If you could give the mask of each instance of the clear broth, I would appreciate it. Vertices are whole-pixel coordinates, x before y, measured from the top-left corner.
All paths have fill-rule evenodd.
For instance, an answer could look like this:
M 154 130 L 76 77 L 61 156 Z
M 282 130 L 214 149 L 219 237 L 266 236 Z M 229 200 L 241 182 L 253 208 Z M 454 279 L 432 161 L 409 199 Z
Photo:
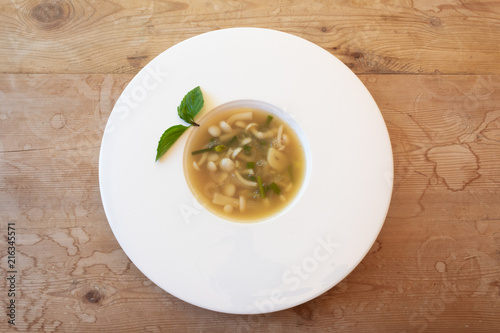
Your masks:
M 305 176 L 306 160 L 303 145 L 292 128 L 275 114 L 255 108 L 239 107 L 203 117 L 199 127 L 193 128 L 185 150 L 185 176 L 192 191 L 199 202 L 214 214 L 226 219 L 239 222 L 250 222 L 259 221 L 277 214 L 292 202 L 301 188 Z M 247 118 L 250 112 L 253 119 L 233 119 L 238 117 Z M 225 121 L 228 126 L 221 125 L 221 121 Z M 241 116 L 232 117 L 237 114 Z

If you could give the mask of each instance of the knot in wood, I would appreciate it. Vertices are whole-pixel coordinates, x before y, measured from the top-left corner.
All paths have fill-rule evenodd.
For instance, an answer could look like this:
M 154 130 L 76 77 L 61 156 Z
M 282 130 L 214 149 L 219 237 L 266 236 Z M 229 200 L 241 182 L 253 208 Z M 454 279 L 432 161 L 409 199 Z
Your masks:
M 29 16 L 40 28 L 48 30 L 57 28 L 65 24 L 69 20 L 72 15 L 72 6 L 68 2 L 60 0 L 53 1 L 37 1 L 33 2 L 29 9 Z
M 84 300 L 90 303 L 95 304 L 100 303 L 103 298 L 102 294 L 95 290 L 91 290 L 84 295 Z
M 437 28 L 441 27 L 442 24 L 440 19 L 436 17 L 432 17 L 429 21 L 432 27 Z

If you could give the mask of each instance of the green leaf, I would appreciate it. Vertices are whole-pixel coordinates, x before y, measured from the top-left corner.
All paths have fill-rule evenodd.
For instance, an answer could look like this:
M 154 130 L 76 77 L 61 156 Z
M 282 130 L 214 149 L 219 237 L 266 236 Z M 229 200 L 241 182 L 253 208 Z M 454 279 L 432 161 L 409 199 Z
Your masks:
M 278 195 L 280 194 L 281 190 L 280 188 L 276 183 L 272 182 L 269 186 L 270 189 Z
M 269 127 L 270 124 L 273 119 L 273 116 L 269 115 L 268 116 L 266 120 L 265 126 L 268 127 Z
M 156 159 L 157 162 L 159 158 L 168 151 L 168 150 L 177 140 L 190 126 L 176 125 L 167 129 L 162 135 L 158 143 Z
M 204 103 L 203 95 L 199 86 L 198 86 L 187 93 L 180 104 L 177 109 L 179 117 L 188 123 L 197 126 L 199 125 L 194 121 L 195 117 L 203 107 Z
M 217 152 L 221 152 L 225 150 L 226 148 L 226 146 L 224 145 L 218 145 L 214 147 L 214 150 Z

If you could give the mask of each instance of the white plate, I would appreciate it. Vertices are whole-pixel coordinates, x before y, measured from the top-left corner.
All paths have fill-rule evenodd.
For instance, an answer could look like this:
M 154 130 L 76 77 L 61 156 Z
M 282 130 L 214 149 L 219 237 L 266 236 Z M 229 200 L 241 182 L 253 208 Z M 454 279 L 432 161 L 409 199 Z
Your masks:
M 216 31 L 200 35 L 180 43 L 162 53 L 141 70 L 126 88 L 114 107 L 105 130 L 100 151 L 99 176 L 102 200 L 109 223 L 122 248 L 137 267 L 156 284 L 176 297 L 200 307 L 227 313 L 252 314 L 282 310 L 305 302 L 323 293 L 341 281 L 363 258 L 375 240 L 384 222 L 391 197 L 393 168 L 391 145 L 385 124 L 376 104 L 367 90 L 352 72 L 336 58 L 321 48 L 301 38 L 277 31 L 253 28 L 236 28 Z M 187 133 L 176 143 L 162 160 L 155 163 L 156 145 L 163 131 L 171 125 L 182 123 L 175 109 L 186 93 L 199 84 L 206 98 L 203 113 L 222 103 L 240 99 L 255 99 L 273 104 L 290 114 L 301 127 L 309 142 L 312 169 L 306 188 L 294 206 L 272 220 L 250 224 L 242 224 L 222 220 L 205 210 L 194 200 L 183 175 L 182 155 Z

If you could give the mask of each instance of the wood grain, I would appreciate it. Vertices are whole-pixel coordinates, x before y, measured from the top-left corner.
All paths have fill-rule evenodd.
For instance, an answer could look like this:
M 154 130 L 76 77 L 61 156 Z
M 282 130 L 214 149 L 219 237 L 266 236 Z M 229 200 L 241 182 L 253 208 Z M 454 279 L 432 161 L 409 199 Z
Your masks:
M 0 239 L 6 239 L 8 221 L 16 224 L 17 296 L 16 326 L 9 325 L 4 315 L 0 321 L 0 332 L 395 332 L 500 332 L 500 101 L 500 1 L 490 0 L 387 1 L 259 0 L 233 1 L 157 0 L 125 1 L 55 0 L 0 0 Z M 261 27 L 285 31 L 312 41 L 340 59 L 356 73 L 374 97 L 386 121 L 393 147 L 395 165 L 393 198 L 384 227 L 368 255 L 347 278 L 320 297 L 292 309 L 264 315 L 245 316 L 216 313 L 187 304 L 157 287 L 132 264 L 113 236 L 102 208 L 98 180 L 98 156 L 103 129 L 115 102 L 135 73 L 164 50 L 196 34 L 238 26 Z M 7 243 L 0 242 L 0 299 L 5 314 L 8 303 Z
M 84 332 L 95 331 L 118 332 L 192 332 L 196 331 L 231 332 L 378 332 L 382 331 L 413 332 L 453 330 L 458 331 L 490 332 L 499 329 L 498 312 L 500 305 L 500 181 L 500 78 L 495 75 L 364 75 L 360 77 L 378 102 L 387 124 L 393 144 L 395 164 L 395 186 L 389 214 L 381 234 L 366 258 L 345 280 L 320 297 L 296 308 L 276 313 L 254 316 L 239 316 L 216 313 L 187 304 L 156 287 L 129 261 L 112 234 L 102 208 L 98 185 L 98 156 L 100 140 L 105 123 L 114 103 L 133 75 L 39 75 L 0 75 L 0 180 L 2 220 L 16 222 L 20 237 L 17 246 L 20 296 L 16 329 L 23 332 Z M 0 327 L 8 328 L 3 320 Z
M 270 28 L 294 34 L 314 42 L 338 57 L 356 73 L 409 73 L 484 74 L 499 73 L 500 1 L 413 1 L 409 0 L 391 1 L 295 1 L 291 0 L 217 1 L 204 2 L 195 0 L 177 1 L 93 1 L 43 0 L 14 1 L 0 0 L 0 30 L 3 36 L 0 41 L 0 73 L 135 73 L 162 51 L 187 38 L 213 30 L 241 26 Z

